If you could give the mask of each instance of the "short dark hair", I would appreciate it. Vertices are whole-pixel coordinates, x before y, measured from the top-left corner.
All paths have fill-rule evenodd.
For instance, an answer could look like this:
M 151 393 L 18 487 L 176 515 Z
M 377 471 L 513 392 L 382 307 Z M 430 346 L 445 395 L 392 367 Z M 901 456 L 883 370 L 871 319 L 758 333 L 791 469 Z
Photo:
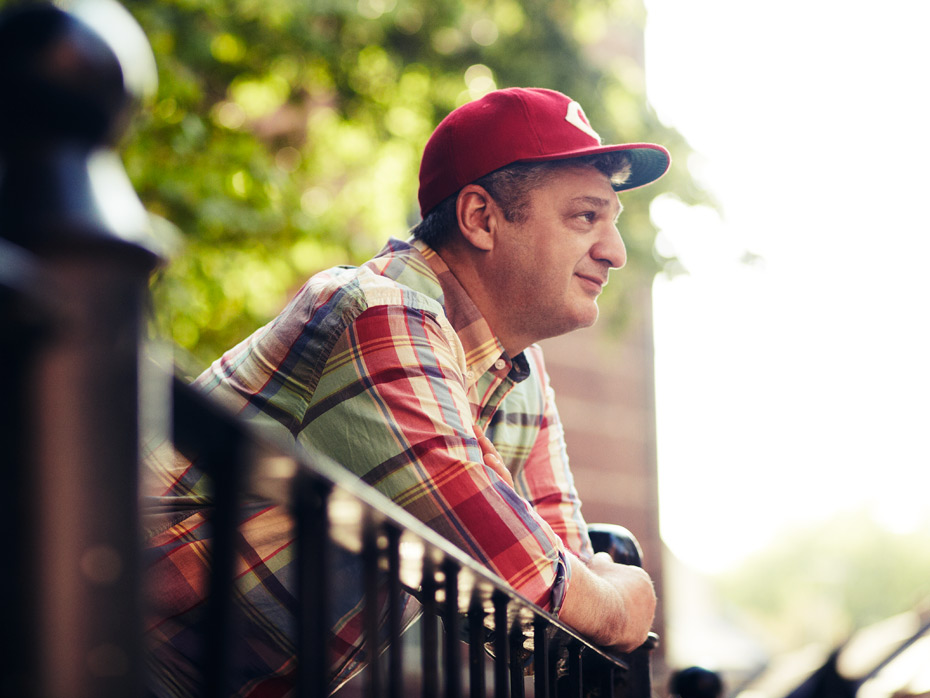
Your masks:
M 569 167 L 592 166 L 607 176 L 615 189 L 629 178 L 631 170 L 630 159 L 622 152 L 611 152 L 568 159 L 537 162 L 520 162 L 509 164 L 472 182 L 487 190 L 501 208 L 506 219 L 511 222 L 522 222 L 526 220 L 530 192 L 543 184 L 562 169 Z M 422 221 L 411 229 L 411 236 L 438 250 L 446 243 L 457 228 L 456 203 L 459 191 L 445 199 L 432 209 Z

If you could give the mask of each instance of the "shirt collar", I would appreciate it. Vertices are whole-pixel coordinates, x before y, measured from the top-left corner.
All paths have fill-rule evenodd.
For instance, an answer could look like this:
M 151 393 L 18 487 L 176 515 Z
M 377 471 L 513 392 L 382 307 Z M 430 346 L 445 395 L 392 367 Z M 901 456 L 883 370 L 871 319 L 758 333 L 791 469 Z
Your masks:
M 412 239 L 407 242 L 391 239 L 378 258 L 389 256 L 394 260 L 384 265 L 380 273 L 412 286 L 407 272 L 414 269 L 418 271 L 420 276 L 433 278 L 422 278 L 416 289 L 425 292 L 443 304 L 446 316 L 460 340 L 464 350 L 469 383 L 475 383 L 485 372 L 492 371 L 501 378 L 509 377 L 516 383 L 529 376 L 528 363 L 522 353 L 511 359 L 477 307 L 438 253 L 422 241 Z M 408 258 L 403 266 L 404 273 L 393 263 L 404 257 Z M 428 270 L 418 264 L 419 260 L 425 261 Z M 434 287 L 437 281 L 440 288 Z

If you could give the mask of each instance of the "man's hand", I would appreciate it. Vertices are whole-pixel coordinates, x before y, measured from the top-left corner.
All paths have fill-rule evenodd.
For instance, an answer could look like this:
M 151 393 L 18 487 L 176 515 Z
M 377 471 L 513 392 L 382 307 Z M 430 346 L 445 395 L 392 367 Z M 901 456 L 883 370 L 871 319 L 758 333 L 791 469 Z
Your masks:
M 614 563 L 607 553 L 596 553 L 587 566 L 577 558 L 569 556 L 572 578 L 559 615 L 560 619 L 596 643 L 619 652 L 630 652 L 644 643 L 652 626 L 656 605 L 656 598 L 651 579 L 642 568 Z
M 620 638 L 610 644 L 620 652 L 628 652 L 634 650 L 645 642 L 652 627 L 657 600 L 652 580 L 642 567 L 614 563 L 608 553 L 596 553 L 588 565 L 588 569 L 623 592 L 625 596 L 624 620 L 623 627 L 619 630 Z
M 502 459 L 490 439 L 486 437 L 481 427 L 476 424 L 473 427 L 475 435 L 482 450 L 484 463 L 493 470 L 513 489 L 514 485 L 511 474 L 505 467 Z

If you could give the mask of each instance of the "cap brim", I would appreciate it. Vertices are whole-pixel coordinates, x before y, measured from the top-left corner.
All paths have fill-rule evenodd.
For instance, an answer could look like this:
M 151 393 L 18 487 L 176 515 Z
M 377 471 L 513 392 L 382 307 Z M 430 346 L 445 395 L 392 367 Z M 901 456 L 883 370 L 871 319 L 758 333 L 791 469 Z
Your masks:
M 647 185 L 659 179 L 668 171 L 671 161 L 668 151 L 661 146 L 649 144 L 638 144 L 630 148 L 622 148 L 631 159 L 631 175 L 626 182 L 616 187 L 616 191 L 626 191 Z
M 596 154 L 623 151 L 630 157 L 631 165 L 631 175 L 624 183 L 614 187 L 616 191 L 627 191 L 647 185 L 662 177 L 669 169 L 671 161 L 670 155 L 667 149 L 660 145 L 647 143 L 623 144 L 597 146 L 572 151 L 523 159 L 524 162 L 568 159 Z

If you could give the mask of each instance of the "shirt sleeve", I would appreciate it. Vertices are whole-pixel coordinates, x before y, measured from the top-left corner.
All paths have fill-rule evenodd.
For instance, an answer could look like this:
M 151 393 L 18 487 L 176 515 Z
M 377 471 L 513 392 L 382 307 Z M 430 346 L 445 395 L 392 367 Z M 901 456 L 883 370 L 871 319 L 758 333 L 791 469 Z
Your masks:
M 545 404 L 538 434 L 526 462 L 514 478 L 515 488 L 532 506 L 562 540 L 567 549 L 584 561 L 588 560 L 594 555 L 584 519 L 581 512 L 581 502 L 573 481 L 564 439 L 564 430 L 558 414 L 554 395 L 544 363 L 541 349 L 534 345 L 526 350 L 527 357 L 531 362 L 533 374 L 541 381 Z
M 533 506 L 483 463 L 482 453 L 473 432 L 473 420 L 465 386 L 460 348 L 449 338 L 450 327 L 444 326 L 429 312 L 396 304 L 365 309 L 348 327 L 334 347 L 302 419 L 298 441 L 329 455 L 512 585 L 514 589 L 543 608 L 557 611 L 567 583 L 568 567 L 562 539 Z M 290 390 L 300 390 L 298 383 L 284 382 Z

